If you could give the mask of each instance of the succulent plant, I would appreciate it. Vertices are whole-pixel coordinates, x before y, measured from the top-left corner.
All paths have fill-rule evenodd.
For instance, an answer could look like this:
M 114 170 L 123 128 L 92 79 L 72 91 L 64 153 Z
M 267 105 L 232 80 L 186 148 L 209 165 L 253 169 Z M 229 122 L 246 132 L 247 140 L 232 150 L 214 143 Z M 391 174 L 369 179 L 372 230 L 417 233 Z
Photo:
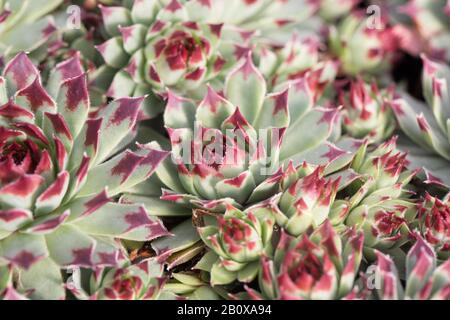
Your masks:
M 422 55 L 424 67 L 422 76 L 423 92 L 427 105 L 424 104 L 405 93 L 400 97 L 392 102 L 392 107 L 400 126 L 406 137 L 403 139 L 400 147 L 409 153 L 408 158 L 412 167 L 423 168 L 426 175 L 425 182 L 436 184 L 443 186 L 450 186 L 449 164 L 450 158 L 450 142 L 449 135 L 450 105 L 449 95 L 450 81 L 450 69 L 447 65 L 433 61 Z
M 211 285 L 227 284 L 237 279 L 241 282 L 251 282 L 256 276 L 259 269 L 261 256 L 269 253 L 271 249 L 271 240 L 274 224 L 274 219 L 269 208 L 267 207 L 269 203 L 265 202 L 251 207 L 244 211 L 241 211 L 231 206 L 228 207 L 224 215 L 219 215 L 211 219 L 205 219 L 205 226 L 197 228 L 202 240 L 216 255 L 214 263 L 210 266 L 211 280 Z M 209 257 L 205 259 L 213 259 Z
M 122 247 L 118 239 L 144 241 L 168 234 L 159 219 L 150 216 L 143 206 L 112 201 L 114 197 L 148 178 L 169 153 L 154 148 L 151 144 L 138 145 L 135 151 L 128 150 L 122 151 L 133 131 L 143 98 L 120 98 L 107 105 L 91 109 L 87 88 L 86 76 L 77 57 L 59 64 L 51 73 L 47 91 L 42 85 L 39 72 L 23 52 L 7 63 L 0 84 L 0 266 L 12 265 L 21 280 L 21 290 L 34 289 L 32 297 L 64 297 L 64 288 L 57 286 L 62 282 L 60 268 L 79 267 L 115 266 L 123 259 Z M 41 286 L 43 279 L 48 279 L 52 285 Z
M 438 257 L 443 260 L 448 260 L 450 256 L 450 195 L 447 195 L 441 200 L 427 193 L 423 201 L 418 204 L 419 213 L 418 216 L 418 229 L 425 240 L 434 247 Z
M 87 274 L 80 274 L 76 280 L 72 278 L 72 282 L 68 283 L 69 289 L 77 299 L 86 300 L 86 299 L 95 300 L 153 300 L 158 299 L 164 287 L 166 279 L 163 275 L 163 264 L 156 258 L 150 258 L 135 264 L 127 263 L 120 267 L 112 268 L 103 268 L 94 271 L 84 269 L 79 272 Z M 90 280 L 84 283 L 80 279 L 88 277 L 86 278 Z M 84 284 L 88 288 L 83 288 Z
M 328 217 L 338 189 L 340 178 L 334 180 L 323 176 L 325 167 L 319 166 L 312 172 L 292 183 L 289 187 L 281 196 L 272 198 L 273 201 L 278 198 L 278 206 L 274 206 L 272 211 L 276 219 L 278 225 L 284 228 L 287 233 L 294 236 L 298 236 L 304 233 L 311 228 L 316 228 L 322 224 Z M 309 171 L 305 163 L 300 170 Z M 305 175 L 301 172 L 300 176 Z
M 261 270 L 259 276 L 259 285 L 261 293 L 247 287 L 248 296 L 253 299 L 285 299 L 290 300 L 319 299 L 341 299 L 354 294 L 359 290 L 355 285 L 355 280 L 357 276 L 362 256 L 363 234 L 350 229 L 346 230 L 341 236 L 333 228 L 330 222 L 326 221 L 309 236 L 305 234 L 297 238 L 282 233 L 273 258 L 263 257 L 261 263 Z
M 358 186 L 348 199 L 342 200 L 334 204 L 344 207 L 346 212 L 345 224 L 363 229 L 365 234 L 364 243 L 366 256 L 373 257 L 373 248 L 382 251 L 388 251 L 397 248 L 408 241 L 410 232 L 409 224 L 416 216 L 415 204 L 410 200 L 411 193 L 408 189 L 408 184 L 416 173 L 406 169 L 406 154 L 396 151 L 396 137 L 382 144 L 372 151 L 361 157 L 356 156 L 356 160 L 352 163 L 352 167 L 355 172 L 362 176 L 363 180 Z
M 409 196 L 406 186 L 415 173 L 405 169 L 405 159 L 406 155 L 399 152 L 395 153 L 395 138 L 371 151 L 367 151 L 367 143 L 359 143 L 359 149 L 351 159 L 349 165 L 337 171 L 329 171 L 325 166 L 312 166 L 306 163 L 296 168 L 289 166 L 285 173 L 282 184 L 284 192 L 276 195 L 269 199 L 272 204 L 271 209 L 278 225 L 285 229 L 287 233 L 293 236 L 298 236 L 317 228 L 325 221 L 329 220 L 335 227 L 342 228 L 342 223 L 364 229 L 366 233 L 365 245 L 370 248 L 387 244 L 388 238 L 395 235 L 391 242 L 401 245 L 399 229 L 402 229 L 402 239 L 406 240 L 409 232 L 408 223 L 414 219 L 416 215 L 414 203 L 409 200 Z M 387 228 L 386 222 L 392 222 L 391 229 Z M 338 191 L 340 195 L 336 197 Z
M 376 280 L 372 284 L 373 294 L 374 298 L 385 300 L 411 299 L 416 300 L 448 300 L 450 297 L 450 279 L 449 275 L 450 269 L 450 261 L 448 260 L 439 266 L 437 266 L 436 256 L 432 247 L 419 236 L 417 236 L 417 241 L 409 251 L 406 260 L 406 269 L 405 280 L 403 281 L 395 264 L 389 256 L 380 252 L 376 252 L 377 260 L 373 274 Z M 401 284 L 405 282 L 405 285 Z
M 213 211 L 224 211 L 228 203 L 239 208 L 267 199 L 278 192 L 283 175 L 283 166 L 292 161 L 294 165 L 307 161 L 316 164 L 324 164 L 336 163 L 337 168 L 350 161 L 348 153 L 326 142 L 336 118 L 338 110 L 314 107 L 310 91 L 301 78 L 282 91 L 266 95 L 266 84 L 262 76 L 254 66 L 250 55 L 228 77 L 224 97 L 209 88 L 205 97 L 198 106 L 191 100 L 179 97 L 170 91 L 164 117 L 166 126 L 170 137 L 174 162 L 166 161 L 157 173 L 159 181 L 155 181 L 151 190 L 164 187 L 162 199 L 187 207 L 198 207 Z M 130 201 L 144 202 L 150 206 L 164 207 L 160 200 L 131 195 L 124 198 Z M 133 192 L 138 195 L 155 195 L 159 197 L 161 193 L 151 193 L 148 185 Z M 301 139 L 297 139 L 300 132 L 305 136 Z M 312 131 L 311 122 L 316 124 Z M 252 96 L 246 93 L 253 92 Z
M 392 57 L 392 53 L 396 48 L 396 39 L 391 30 L 383 19 L 374 24 L 370 22 L 364 12 L 356 10 L 344 18 L 337 26 L 331 24 L 329 32 L 329 48 L 331 53 L 338 58 L 341 64 L 341 71 L 345 74 L 354 76 L 364 74 L 379 74 L 389 66 L 389 61 Z
M 376 82 L 372 82 L 370 85 L 365 83 L 361 78 L 351 83 L 350 92 L 347 96 L 342 90 L 340 94 L 341 103 L 344 107 L 343 116 L 343 126 L 346 133 L 353 137 L 360 139 L 366 138 L 371 142 L 378 143 L 384 141 L 391 136 L 395 128 L 395 120 L 392 111 L 388 106 L 394 97 L 394 88 L 392 87 L 383 90 L 379 90 Z
M 415 35 L 415 42 L 419 44 L 421 52 L 424 52 L 432 57 L 450 61 L 450 47 L 449 43 L 450 37 L 450 24 L 449 20 L 450 14 L 450 3 L 446 0 L 411 0 L 398 7 L 397 11 L 401 14 L 406 16 L 410 19 L 404 23 L 405 27 L 409 29 L 411 33 Z
M 225 62 L 216 50 L 220 39 L 222 25 L 205 23 L 190 20 L 187 9 L 184 4 L 176 0 L 166 1 L 157 1 L 146 0 L 134 2 L 130 9 L 124 6 L 102 6 L 101 10 L 106 30 L 111 37 L 97 48 L 105 60 L 106 65 L 101 67 L 93 77 L 95 82 L 99 87 L 107 85 L 108 74 L 113 74 L 114 78 L 106 94 L 111 97 L 116 97 L 132 95 L 137 96 L 154 93 L 162 94 L 167 87 L 182 93 L 191 92 L 198 89 L 200 85 L 212 80 L 221 70 Z M 161 112 L 153 103 L 145 110 L 150 117 Z M 149 97 L 147 104 L 154 100 Z

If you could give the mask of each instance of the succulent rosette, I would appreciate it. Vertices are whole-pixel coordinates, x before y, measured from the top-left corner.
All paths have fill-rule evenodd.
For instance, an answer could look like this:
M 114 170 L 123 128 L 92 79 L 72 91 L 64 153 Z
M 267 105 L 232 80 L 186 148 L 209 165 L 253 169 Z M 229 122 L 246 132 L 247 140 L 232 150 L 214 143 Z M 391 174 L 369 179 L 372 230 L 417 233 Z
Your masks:
M 339 61 L 341 65 L 341 71 L 345 74 L 353 76 L 363 74 L 377 74 L 386 69 L 389 65 L 389 61 L 392 57 L 392 53 L 396 48 L 396 39 L 390 28 L 383 19 L 374 23 L 369 23 L 365 12 L 361 11 L 355 10 L 341 21 L 337 26 L 331 25 L 329 29 L 329 47 L 330 51 Z
M 372 268 L 370 274 L 374 279 L 371 283 L 373 298 L 383 300 L 448 300 L 450 297 L 450 261 L 447 260 L 439 266 L 437 266 L 436 254 L 431 246 L 419 236 L 417 236 L 417 241 L 409 251 L 406 258 L 406 273 L 403 281 L 399 269 L 391 258 L 391 257 L 380 252 L 376 252 L 377 257 L 377 261 L 374 268 Z
M 439 198 L 434 197 L 427 193 L 423 201 L 418 204 L 419 209 L 418 220 L 418 229 L 426 241 L 434 247 L 436 252 L 437 252 L 438 258 L 445 260 L 449 259 L 450 255 L 450 195 L 445 196 L 441 201 Z
M 394 97 L 394 92 L 393 87 L 380 90 L 374 80 L 370 85 L 364 82 L 361 78 L 351 83 L 349 95 L 345 94 L 342 90 L 340 94 L 341 103 L 344 107 L 343 116 L 343 127 L 347 134 L 353 137 L 360 139 L 367 138 L 371 142 L 379 143 L 385 140 L 391 136 L 395 128 L 395 120 L 392 111 L 388 106 Z
M 449 170 L 450 158 L 450 141 L 449 137 L 450 103 L 449 93 L 450 83 L 450 69 L 447 65 L 433 61 L 422 55 L 424 67 L 422 76 L 423 94 L 425 98 L 426 104 L 411 97 L 405 93 L 400 97 L 392 102 L 392 108 L 394 111 L 400 127 L 406 136 L 402 141 L 401 148 L 409 152 L 408 159 L 413 167 L 419 168 L 423 167 L 426 175 L 426 182 L 444 186 L 450 186 Z
M 32 298 L 59 298 L 64 296 L 64 288 L 57 286 L 62 282 L 60 268 L 114 266 L 124 259 L 123 249 L 119 239 L 144 241 L 168 234 L 159 219 L 150 216 L 142 205 L 115 203 L 113 198 L 149 177 L 168 153 L 156 149 L 150 144 L 137 146 L 135 151 L 123 150 L 133 132 L 143 98 L 120 98 L 107 105 L 91 109 L 87 88 L 86 76 L 77 57 L 61 63 L 51 73 L 47 91 L 42 85 L 39 72 L 24 53 L 20 53 L 6 65 L 0 84 L 0 266 L 11 265 L 21 280 L 21 290 L 33 289 Z M 39 284 L 47 278 L 52 285 L 45 287 Z
M 271 247 L 271 240 L 274 224 L 274 219 L 269 208 L 270 204 L 264 201 L 263 203 L 253 206 L 244 211 L 239 210 L 231 206 L 228 207 L 224 215 L 218 215 L 212 218 L 205 216 L 205 226 L 199 227 L 198 231 L 202 240 L 211 250 L 210 255 L 214 253 L 216 257 L 215 261 L 210 265 L 211 283 L 213 285 L 227 284 L 237 279 L 241 282 L 251 282 L 256 276 L 259 269 L 261 256 L 270 253 Z M 205 256 L 204 259 L 213 260 L 211 256 Z
M 181 211 L 173 209 L 176 204 L 186 207 L 199 207 L 210 211 L 223 212 L 228 204 L 240 209 L 250 204 L 265 200 L 278 193 L 283 179 L 284 166 L 291 160 L 295 166 L 305 161 L 317 164 L 324 164 L 336 163 L 335 170 L 349 162 L 349 153 L 334 146 L 326 141 L 336 120 L 338 110 L 313 107 L 313 98 L 311 92 L 303 79 L 298 80 L 282 91 L 266 95 L 266 82 L 254 65 L 250 55 L 228 76 L 225 91 L 223 96 L 209 88 L 205 97 L 198 106 L 191 100 L 177 96 L 170 91 L 164 116 L 172 150 L 172 159 L 165 162 L 157 172 L 157 178 L 137 188 L 129 195 L 124 196 L 130 201 L 145 202 L 149 208 L 158 206 L 160 213 L 171 215 Z M 154 191 L 164 187 L 162 200 L 156 199 L 161 193 Z M 298 132 L 302 132 L 305 136 L 298 140 Z M 183 211 L 190 215 L 190 211 Z
M 177 0 L 163 1 L 142 0 L 133 2 L 131 9 L 124 6 L 102 6 L 101 10 L 106 30 L 111 37 L 102 44 L 97 46 L 105 61 L 106 65 L 99 68 L 94 76 L 93 82 L 100 87 L 108 86 L 108 74 L 113 74 L 114 78 L 106 94 L 111 97 L 132 96 L 139 96 L 152 93 L 163 93 L 167 87 L 182 93 L 191 92 L 212 79 L 218 75 L 224 65 L 225 61 L 216 51 L 221 33 L 222 24 L 208 24 L 190 20 L 188 11 L 182 3 Z M 145 109 L 149 115 L 154 115 L 162 111 L 153 105 Z
M 308 168 L 305 163 L 297 172 L 300 178 L 294 182 L 280 195 L 270 200 L 278 202 L 278 205 L 273 207 L 273 213 L 276 219 L 278 225 L 282 227 L 287 233 L 294 236 L 298 236 L 304 233 L 310 229 L 314 229 L 321 225 L 328 217 L 338 189 L 340 178 L 335 179 L 324 177 L 324 171 L 325 167 L 319 166 L 311 173 L 307 174 Z
M 42 47 L 45 47 L 47 42 L 54 36 L 57 30 L 54 19 L 48 15 L 51 11 L 58 7 L 64 0 L 4 0 L 0 2 L 0 44 L 1 56 L 8 59 L 22 51 L 27 51 L 32 53 Z
M 126 263 L 120 267 L 112 268 L 102 268 L 94 271 L 90 270 L 82 269 L 79 275 L 72 275 L 71 281 L 65 284 L 78 300 L 153 300 L 158 299 L 164 287 L 166 280 L 163 274 L 164 269 L 162 263 L 156 258 L 150 258 L 134 264 Z M 86 276 L 90 281 L 86 283 L 80 280 Z
M 339 205 L 347 210 L 345 224 L 363 229 L 365 234 L 364 243 L 366 256 L 370 259 L 373 255 L 373 249 L 384 251 L 393 250 L 408 242 L 410 233 L 409 224 L 416 216 L 415 206 L 411 199 L 411 193 L 408 189 L 408 184 L 416 173 L 406 169 L 406 154 L 396 150 L 396 137 L 382 144 L 362 157 L 356 156 L 351 168 L 362 177 L 362 182 L 348 187 L 354 189 L 349 198 L 339 201 Z
M 348 298 L 357 294 L 360 290 L 355 284 L 362 257 L 363 234 L 350 229 L 344 231 L 342 235 L 338 234 L 329 221 L 323 224 L 310 235 L 303 235 L 297 238 L 283 232 L 275 251 L 273 258 L 263 257 L 261 263 L 262 264 L 259 275 L 259 285 L 261 293 L 249 287 L 246 287 L 249 299 L 267 299 L 300 300 L 311 299 L 318 300 L 341 299 Z

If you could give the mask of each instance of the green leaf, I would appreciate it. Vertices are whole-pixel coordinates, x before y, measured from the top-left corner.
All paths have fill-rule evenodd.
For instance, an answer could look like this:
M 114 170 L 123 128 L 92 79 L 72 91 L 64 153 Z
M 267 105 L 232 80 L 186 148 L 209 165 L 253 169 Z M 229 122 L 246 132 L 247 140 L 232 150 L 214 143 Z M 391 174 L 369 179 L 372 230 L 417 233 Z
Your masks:
M 239 107 L 240 111 L 250 124 L 254 123 L 262 109 L 263 104 L 267 90 L 266 83 L 262 75 L 253 64 L 251 54 L 250 52 L 249 54 L 241 64 L 233 71 L 227 77 L 225 85 L 225 95 L 230 102 L 235 106 Z
M 19 273 L 19 277 L 18 290 L 27 292 L 26 291 L 30 290 L 29 298 L 35 300 L 61 300 L 65 298 L 65 291 L 60 268 L 57 264 L 50 259 L 46 258 L 33 265 L 30 269 Z

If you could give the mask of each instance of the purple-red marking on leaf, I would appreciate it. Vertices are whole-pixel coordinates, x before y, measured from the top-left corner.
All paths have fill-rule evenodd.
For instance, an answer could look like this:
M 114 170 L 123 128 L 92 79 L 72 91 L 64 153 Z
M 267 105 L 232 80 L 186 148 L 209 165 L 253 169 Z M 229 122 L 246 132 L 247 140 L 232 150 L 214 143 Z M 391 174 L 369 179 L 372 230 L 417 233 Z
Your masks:
M 171 0 L 171 2 L 164 8 L 167 10 L 171 12 L 175 12 L 183 8 L 180 2 L 176 0 Z
M 62 83 L 61 88 L 66 88 L 66 97 L 67 101 L 65 106 L 68 110 L 73 111 L 77 110 L 79 108 L 80 104 L 84 104 L 83 108 L 88 108 L 89 104 L 89 96 L 87 87 L 87 83 L 86 74 L 81 74 L 77 76 L 66 80 Z
M 247 120 L 242 114 L 240 111 L 239 107 L 236 107 L 236 108 L 233 114 L 226 119 L 225 120 L 223 123 L 223 125 L 230 124 L 234 127 L 246 127 L 250 126 Z
M 391 107 L 395 114 L 399 117 L 403 116 L 405 115 L 405 111 L 403 109 L 402 105 L 400 101 L 392 101 L 390 104 Z
M 424 116 L 422 112 L 421 114 L 416 117 L 417 123 L 421 131 L 428 132 L 430 131 L 430 128 L 427 121 Z
M 167 230 L 163 225 L 163 224 L 158 221 L 157 222 L 153 222 L 152 224 L 145 225 L 149 232 L 146 238 L 148 240 L 152 240 L 163 236 L 167 236 L 171 234 L 167 231 Z
M 20 123 L 15 124 L 15 127 L 21 130 L 27 134 L 28 135 L 39 140 L 46 145 L 50 144 L 48 140 L 40 128 L 33 124 L 29 123 L 22 122 Z
M 4 222 L 8 223 L 15 220 L 22 219 L 26 219 L 31 218 L 31 214 L 28 211 L 20 209 L 11 209 L 9 210 L 0 210 L 0 220 L 4 221 Z
M 21 52 L 14 57 L 6 66 L 4 70 L 4 75 L 7 76 L 10 74 L 14 80 L 16 84 L 17 90 L 19 90 L 27 86 L 31 75 L 33 78 L 39 76 L 39 72 L 31 61 L 25 53 Z
M 212 33 L 213 34 L 219 38 L 221 36 L 221 32 L 222 30 L 223 24 L 209 24 L 209 27 Z
M 58 134 L 61 134 L 66 136 L 68 140 L 72 141 L 73 139 L 72 135 L 68 126 L 62 115 L 58 113 L 50 113 L 46 112 L 45 114 L 47 118 L 51 121 L 54 131 Z
M 250 48 L 246 46 L 238 45 L 240 44 L 235 44 L 234 46 L 234 50 L 233 54 L 236 60 L 238 61 L 242 59 L 244 57 L 249 54 L 250 50 Z
M 272 114 L 275 115 L 279 112 L 283 111 L 281 112 L 287 113 L 288 107 L 288 102 L 289 88 L 288 88 L 283 91 L 279 93 L 273 94 L 273 95 L 269 97 L 274 100 L 275 104 L 275 106 Z
M 430 269 L 433 265 L 433 260 L 430 256 L 425 254 L 421 254 L 418 258 L 414 265 L 414 267 L 412 271 L 411 272 L 411 276 L 417 277 L 418 279 L 423 280 L 428 273 Z
M 210 8 L 212 7 L 211 0 L 195 0 L 203 6 Z
M 18 254 L 11 259 L 10 260 L 13 265 L 16 265 L 25 269 L 25 270 L 29 269 L 32 265 L 44 257 L 45 256 L 35 256 L 32 252 L 25 250 L 21 250 Z
M 247 5 L 251 5 L 256 3 L 260 0 L 244 0 L 245 4 Z
M 53 22 L 49 22 L 46 27 L 42 30 L 42 34 L 44 38 L 47 38 L 51 36 L 57 29 L 54 23 Z
M 243 75 L 244 80 L 246 80 L 253 74 L 257 76 L 258 77 L 262 78 L 262 76 L 258 69 L 255 66 L 252 59 L 252 54 L 250 50 L 249 50 L 246 57 L 244 62 L 238 70 L 237 72 L 241 72 Z
M 428 58 L 425 54 L 421 54 L 421 58 L 423 62 L 424 70 L 425 73 L 430 76 L 431 75 L 433 75 L 438 69 L 438 65 L 433 61 Z
M 41 201 L 45 201 L 50 199 L 54 197 L 58 197 L 64 192 L 67 187 L 70 177 L 69 173 L 66 171 L 64 171 L 60 173 L 55 181 L 39 196 L 38 200 Z
M 6 21 L 9 16 L 10 16 L 12 12 L 9 10 L 5 9 L 4 8 L 0 14 L 0 23 L 2 23 Z M 205 1 L 210 1 L 208 0 L 202 0 Z
M 193 21 L 186 21 L 188 22 L 184 22 L 183 25 L 185 27 L 192 30 L 199 30 L 199 27 L 197 23 Z
M 208 84 L 207 87 L 207 93 L 204 98 L 201 104 L 204 105 L 208 107 L 212 113 L 216 113 L 220 102 L 224 101 L 224 100 L 221 96 L 217 94 L 213 88 Z
M 141 165 L 150 165 L 152 169 L 156 168 L 157 165 L 167 157 L 170 153 L 169 151 L 166 151 L 154 149 L 150 149 L 150 151 L 144 159 L 142 160 Z
M 136 154 L 128 150 L 127 150 L 124 155 L 122 159 L 120 159 L 119 163 L 114 166 L 111 171 L 112 176 L 121 176 L 121 183 L 125 182 L 129 177 L 136 169 L 139 165 L 144 159 L 144 157 Z
M 197 68 L 196 70 L 192 71 L 193 72 L 187 74 L 185 77 L 187 80 L 198 81 L 204 74 L 206 70 L 203 68 Z
M 441 179 L 431 174 L 430 172 L 426 171 L 425 170 L 426 178 L 427 178 L 424 182 L 428 184 L 435 184 L 445 186 L 445 185 Z
M 54 137 L 54 140 L 56 152 L 56 157 L 59 169 L 62 170 L 66 167 L 65 166 L 67 158 L 67 152 L 61 140 L 56 137 Z
M 409 251 L 407 257 L 408 260 L 412 260 L 414 264 L 417 262 L 421 255 L 427 255 L 432 258 L 435 258 L 435 253 L 432 247 L 419 235 L 415 235 L 416 241 L 415 243 Z
M 333 123 L 337 116 L 339 110 L 337 109 L 323 109 L 323 114 L 322 116 L 317 123 L 318 125 L 322 123 L 330 124 Z
M 218 56 L 215 61 L 213 67 L 214 72 L 218 73 L 219 72 L 221 71 L 223 67 L 226 63 L 226 60 L 219 56 Z
M 111 118 L 110 123 L 111 123 L 117 126 L 122 124 L 126 119 L 129 119 L 129 123 L 128 127 L 130 128 L 134 126 L 140 108 L 143 101 L 146 97 L 123 97 L 125 98 L 120 98 L 114 101 L 119 104 Z
M 234 178 L 223 180 L 224 183 L 232 186 L 236 188 L 240 188 L 247 177 L 249 173 L 245 172 L 241 173 L 241 174 Z
M 445 84 L 445 80 L 443 79 L 439 79 L 435 77 L 433 77 L 432 80 L 432 85 L 433 95 L 438 97 L 441 98 L 442 98 L 442 90 Z
M 125 232 L 127 232 L 142 226 L 149 225 L 153 224 L 153 222 L 148 216 L 148 214 L 143 206 L 140 206 L 136 212 L 131 212 L 126 214 L 124 218 L 126 223 L 127 223 L 128 227 Z
M 118 251 L 110 253 L 106 252 L 100 252 L 98 253 L 98 257 L 102 266 L 116 266 L 118 262 Z
M 328 147 L 328 151 L 319 157 L 326 157 L 330 162 L 333 161 L 343 155 L 347 153 L 347 152 L 336 147 L 331 144 L 328 144 L 327 147 Z
M 162 21 L 158 20 L 156 20 L 153 24 L 150 30 L 149 29 L 149 33 L 156 33 L 160 31 L 165 27 L 166 23 Z
M 109 199 L 105 190 L 103 190 L 103 191 L 84 204 L 85 210 L 82 214 L 82 216 L 87 216 L 93 213 L 100 208 L 111 201 L 110 197 Z
M 130 63 L 124 69 L 131 77 L 135 77 L 136 76 L 137 66 L 136 60 L 133 56 L 133 58 L 131 58 Z
M 88 155 L 83 155 L 83 157 L 75 175 L 75 179 L 76 181 L 75 186 L 78 188 L 83 180 L 86 178 L 88 171 L 90 161 L 90 157 L 86 156 Z
M 119 7 L 107 6 L 100 4 L 97 6 L 100 8 L 102 15 L 102 16 L 104 20 L 114 14 L 114 11 L 118 11 L 122 8 Z
M 5 104 L 1 106 L 0 107 L 0 116 L 6 118 L 16 119 L 20 117 L 26 117 L 30 119 L 34 119 L 34 114 L 25 109 L 20 106 L 15 104 L 12 100 L 10 100 Z
M 15 181 L 2 187 L 0 190 L 0 194 L 9 194 L 13 196 L 26 197 L 32 194 L 37 191 L 37 190 L 44 181 L 43 177 L 36 175 L 24 175 Z
M 65 212 L 54 218 L 47 220 L 44 222 L 37 225 L 36 226 L 29 229 L 29 232 L 35 233 L 36 232 L 46 232 L 54 230 L 62 224 L 67 218 L 70 214 L 70 212 L 69 211 L 65 211 Z
M 86 136 L 84 144 L 86 148 L 90 146 L 93 147 L 94 151 L 96 151 L 98 146 L 99 136 L 101 126 L 102 122 L 102 118 L 98 118 L 96 119 L 90 119 L 86 121 Z
M 71 263 L 68 264 L 74 266 L 79 266 L 90 267 L 93 265 L 92 258 L 94 250 L 94 247 L 91 245 L 89 248 L 73 249 L 72 252 L 73 259 Z
M 161 80 L 154 66 L 152 65 L 154 64 L 151 64 L 149 69 L 149 73 L 150 79 L 158 83 L 161 83 Z
M 56 66 L 56 70 L 57 70 L 61 73 L 62 77 L 62 81 L 64 81 L 70 78 L 76 77 L 84 73 L 83 68 L 80 61 L 80 53 L 77 51 L 72 57 L 60 63 Z
M 54 101 L 47 92 L 42 86 L 38 77 L 37 76 L 31 84 L 17 92 L 17 97 L 25 97 L 30 105 L 32 111 L 35 112 L 41 107 L 45 105 L 50 106 L 48 107 L 55 108 L 55 103 Z
M 132 38 L 133 36 L 134 30 L 136 29 L 137 25 L 130 25 L 132 26 L 122 27 L 119 26 L 119 30 L 122 36 L 123 40 L 123 42 L 127 42 L 129 38 Z
M 183 108 L 183 104 L 184 102 L 188 102 L 189 100 L 185 98 L 177 96 L 175 93 L 170 90 L 167 90 L 167 95 L 168 97 L 166 107 L 167 110 L 174 109 L 171 111 L 178 111 L 182 109 Z
M 34 173 L 37 174 L 41 174 L 43 173 L 51 170 L 53 165 L 52 162 L 52 160 L 48 151 L 43 149 L 39 163 L 37 165 Z

